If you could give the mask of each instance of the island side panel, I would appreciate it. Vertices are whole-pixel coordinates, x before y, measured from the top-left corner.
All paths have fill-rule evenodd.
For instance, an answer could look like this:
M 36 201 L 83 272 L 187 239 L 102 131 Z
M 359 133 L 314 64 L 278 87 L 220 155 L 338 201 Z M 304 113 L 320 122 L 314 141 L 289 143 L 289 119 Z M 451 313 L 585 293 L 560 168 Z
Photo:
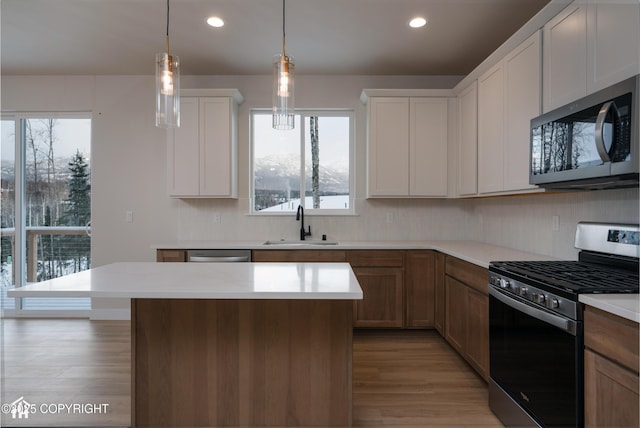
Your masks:
M 132 299 L 132 306 L 132 389 L 133 426 L 223 426 L 227 425 L 350 426 L 352 418 L 352 300 L 236 300 Z

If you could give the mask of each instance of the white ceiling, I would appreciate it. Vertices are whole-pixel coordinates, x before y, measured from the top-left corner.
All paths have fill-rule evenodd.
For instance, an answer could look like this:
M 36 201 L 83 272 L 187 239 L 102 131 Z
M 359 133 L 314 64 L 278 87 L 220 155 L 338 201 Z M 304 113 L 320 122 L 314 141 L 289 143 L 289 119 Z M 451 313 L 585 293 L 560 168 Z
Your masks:
M 287 54 L 294 56 L 297 74 L 425 75 L 466 75 L 550 1 L 548 0 L 289 0 L 286 5 Z M 0 0 L 1 73 L 5 75 L 81 74 L 154 74 L 154 53 L 164 51 L 166 24 L 166 0 Z M 281 0 L 171 0 L 170 25 L 171 53 L 180 56 L 183 75 L 201 75 L 270 74 L 272 57 L 281 51 L 282 5 Z M 408 26 L 409 18 L 421 14 L 430 21 L 426 27 L 416 30 Z M 204 20 L 211 15 L 221 16 L 227 24 L 219 30 L 208 26 Z

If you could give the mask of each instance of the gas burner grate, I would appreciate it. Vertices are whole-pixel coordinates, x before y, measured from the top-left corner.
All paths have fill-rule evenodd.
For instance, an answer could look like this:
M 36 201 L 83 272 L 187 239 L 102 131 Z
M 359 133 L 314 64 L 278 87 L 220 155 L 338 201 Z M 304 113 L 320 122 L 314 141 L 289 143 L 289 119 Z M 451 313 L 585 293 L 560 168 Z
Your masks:
M 566 289 L 574 293 L 621 293 L 625 292 L 638 293 L 639 289 L 639 277 L 638 272 L 634 271 L 604 267 L 600 265 L 575 261 L 519 261 L 514 262 L 495 262 L 491 264 L 502 270 L 515 273 L 531 279 Z

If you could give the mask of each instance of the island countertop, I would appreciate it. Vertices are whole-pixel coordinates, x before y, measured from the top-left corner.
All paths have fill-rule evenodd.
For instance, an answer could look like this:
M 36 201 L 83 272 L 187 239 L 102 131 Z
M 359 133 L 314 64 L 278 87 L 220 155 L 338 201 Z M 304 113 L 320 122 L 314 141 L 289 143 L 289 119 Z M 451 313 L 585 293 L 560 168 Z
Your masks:
M 359 284 L 348 263 L 171 263 L 133 262 L 111 264 L 66 276 L 28 285 L 8 291 L 9 297 L 61 297 L 195 299 L 286 299 L 361 300 L 363 295 Z

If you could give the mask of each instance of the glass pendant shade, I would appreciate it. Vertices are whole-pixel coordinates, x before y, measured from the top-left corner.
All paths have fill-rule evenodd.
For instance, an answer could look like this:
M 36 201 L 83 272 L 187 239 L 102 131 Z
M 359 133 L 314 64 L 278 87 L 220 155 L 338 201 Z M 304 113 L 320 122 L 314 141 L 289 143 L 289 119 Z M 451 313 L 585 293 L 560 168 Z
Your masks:
M 156 126 L 165 128 L 180 127 L 180 64 L 178 56 L 170 55 L 167 53 L 158 53 L 156 56 Z
M 293 57 L 282 54 L 274 55 L 273 68 L 273 95 L 272 99 L 273 113 L 273 128 L 279 130 L 289 130 L 294 128 L 295 113 L 294 80 L 294 72 L 295 66 Z

